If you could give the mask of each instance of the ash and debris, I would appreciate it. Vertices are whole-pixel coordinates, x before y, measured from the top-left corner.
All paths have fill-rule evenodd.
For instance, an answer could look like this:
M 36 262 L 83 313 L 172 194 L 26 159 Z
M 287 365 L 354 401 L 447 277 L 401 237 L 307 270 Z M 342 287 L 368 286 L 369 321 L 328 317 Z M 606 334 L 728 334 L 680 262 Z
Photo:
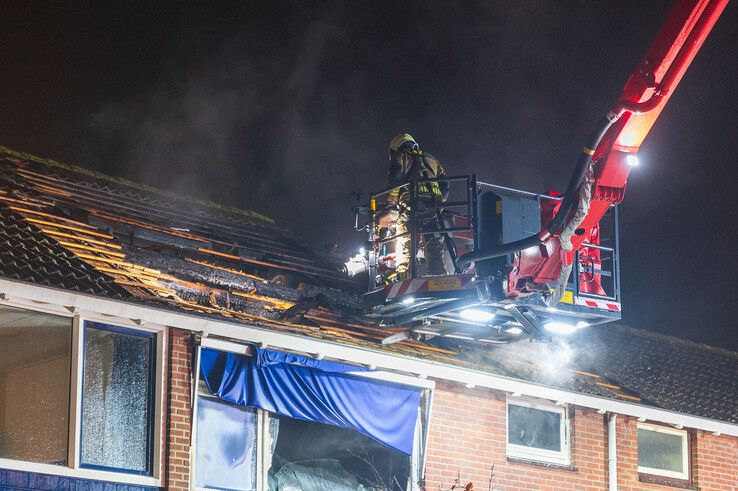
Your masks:
M 237 274 L 203 265 L 181 258 L 141 249 L 135 249 L 123 246 L 128 261 L 161 271 L 186 281 L 211 285 L 218 288 L 252 292 L 268 297 L 294 302 L 316 301 L 326 307 L 356 312 L 360 312 L 363 307 L 361 296 L 341 290 L 312 285 L 303 282 L 299 284 L 299 288 L 290 288 L 265 279 L 261 281 L 253 279 Z M 182 288 L 175 285 L 177 289 Z

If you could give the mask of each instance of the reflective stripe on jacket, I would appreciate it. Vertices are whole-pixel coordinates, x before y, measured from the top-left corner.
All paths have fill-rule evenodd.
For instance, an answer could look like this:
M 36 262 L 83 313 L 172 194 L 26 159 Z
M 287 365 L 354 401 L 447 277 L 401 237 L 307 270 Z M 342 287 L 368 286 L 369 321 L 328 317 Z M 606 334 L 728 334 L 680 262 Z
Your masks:
M 412 179 L 435 178 L 445 177 L 445 172 L 439 161 L 430 154 L 414 154 L 402 152 L 402 162 L 393 162 L 390 168 L 390 186 L 398 186 L 408 182 Z M 430 182 L 418 183 L 418 198 L 444 201 L 448 187 L 447 183 Z M 409 199 L 409 188 L 403 188 L 401 194 L 398 188 L 390 192 L 389 201 L 407 203 Z M 420 159 L 415 166 L 416 159 Z

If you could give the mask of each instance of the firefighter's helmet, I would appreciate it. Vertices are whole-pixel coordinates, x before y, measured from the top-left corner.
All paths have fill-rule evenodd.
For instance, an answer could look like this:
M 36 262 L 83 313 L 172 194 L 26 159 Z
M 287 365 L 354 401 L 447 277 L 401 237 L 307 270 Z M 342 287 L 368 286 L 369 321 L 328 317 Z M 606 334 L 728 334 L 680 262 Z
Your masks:
M 396 136 L 392 139 L 389 145 L 388 156 L 391 160 L 393 153 L 398 152 L 407 148 L 418 147 L 418 145 L 414 138 L 410 134 L 404 133 Z

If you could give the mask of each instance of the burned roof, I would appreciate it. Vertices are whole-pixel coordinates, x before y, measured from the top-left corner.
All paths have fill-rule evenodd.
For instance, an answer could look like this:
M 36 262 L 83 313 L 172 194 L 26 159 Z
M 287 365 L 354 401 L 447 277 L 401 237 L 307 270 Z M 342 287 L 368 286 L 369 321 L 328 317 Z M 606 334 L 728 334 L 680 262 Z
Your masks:
M 546 344 L 521 342 L 504 345 L 491 345 L 447 338 L 410 339 L 384 346 L 381 340 L 402 329 L 381 327 L 363 316 L 360 286 L 338 273 L 329 251 L 318 251 L 259 213 L 198 200 L 0 147 L 0 277 L 145 305 L 182 311 L 193 315 L 213 317 L 329 341 L 476 370 L 581 393 L 611 398 L 738 424 L 738 354 L 642 330 L 609 324 L 580 331 L 562 350 Z

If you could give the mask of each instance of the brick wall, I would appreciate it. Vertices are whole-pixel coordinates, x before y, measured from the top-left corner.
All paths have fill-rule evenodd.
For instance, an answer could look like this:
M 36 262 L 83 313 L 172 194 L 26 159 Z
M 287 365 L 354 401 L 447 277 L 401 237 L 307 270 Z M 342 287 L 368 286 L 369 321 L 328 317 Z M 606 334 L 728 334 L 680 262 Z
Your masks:
M 485 389 L 471 389 L 439 383 L 434 394 L 426 469 L 426 491 L 448 490 L 459 473 L 463 484 L 472 481 L 477 491 L 488 491 L 492 465 L 494 469 L 491 489 L 495 491 L 533 490 L 544 491 L 601 491 L 607 489 L 607 421 L 605 416 L 584 408 L 570 408 L 569 415 L 571 426 L 571 466 L 564 468 L 547 468 L 527 463 L 508 461 L 506 455 L 506 405 L 504 393 Z M 192 357 L 192 333 L 171 329 L 169 334 L 166 434 L 165 489 L 185 491 L 189 489 L 190 463 L 190 409 Z M 695 430 L 692 435 L 692 469 L 694 481 L 700 490 L 721 491 L 738 491 L 738 438 L 714 435 Z M 619 490 L 624 491 L 643 491 L 676 489 L 664 485 L 640 482 L 637 470 L 636 419 L 618 416 L 618 446 Z
M 698 431 L 695 436 L 693 470 L 697 482 L 702 489 L 721 491 L 738 491 L 738 438 L 719 436 L 706 432 Z
M 695 485 L 702 490 L 719 491 L 738 491 L 738 438 L 723 436 L 715 436 L 711 433 L 695 430 L 690 430 L 692 479 Z M 620 416 L 618 420 L 618 460 L 619 470 L 618 475 L 619 491 L 644 491 L 669 489 L 669 486 L 648 483 L 640 481 L 637 470 L 637 419 Z
M 491 489 L 500 491 L 525 490 L 555 491 L 574 490 L 601 491 L 607 489 L 607 421 L 605 416 L 584 408 L 571 408 L 569 412 L 571 427 L 571 466 L 567 468 L 546 468 L 527 463 L 508 461 L 506 455 L 506 416 L 505 393 L 438 384 L 434 397 L 426 469 L 426 490 L 433 491 L 449 489 L 459 473 L 462 485 L 473 481 L 476 490 L 489 490 L 490 468 L 495 466 Z M 702 490 L 738 490 L 738 439 L 698 431 L 693 433 L 692 455 L 694 482 Z M 618 416 L 618 442 L 619 490 L 624 491 L 666 490 L 675 488 L 658 484 L 640 482 L 637 469 L 636 419 Z
M 190 461 L 189 447 L 190 443 L 191 405 L 192 342 L 191 333 L 171 328 L 169 335 L 167 405 L 167 455 L 165 459 L 165 487 L 169 490 L 179 490 L 184 491 L 189 489 Z

